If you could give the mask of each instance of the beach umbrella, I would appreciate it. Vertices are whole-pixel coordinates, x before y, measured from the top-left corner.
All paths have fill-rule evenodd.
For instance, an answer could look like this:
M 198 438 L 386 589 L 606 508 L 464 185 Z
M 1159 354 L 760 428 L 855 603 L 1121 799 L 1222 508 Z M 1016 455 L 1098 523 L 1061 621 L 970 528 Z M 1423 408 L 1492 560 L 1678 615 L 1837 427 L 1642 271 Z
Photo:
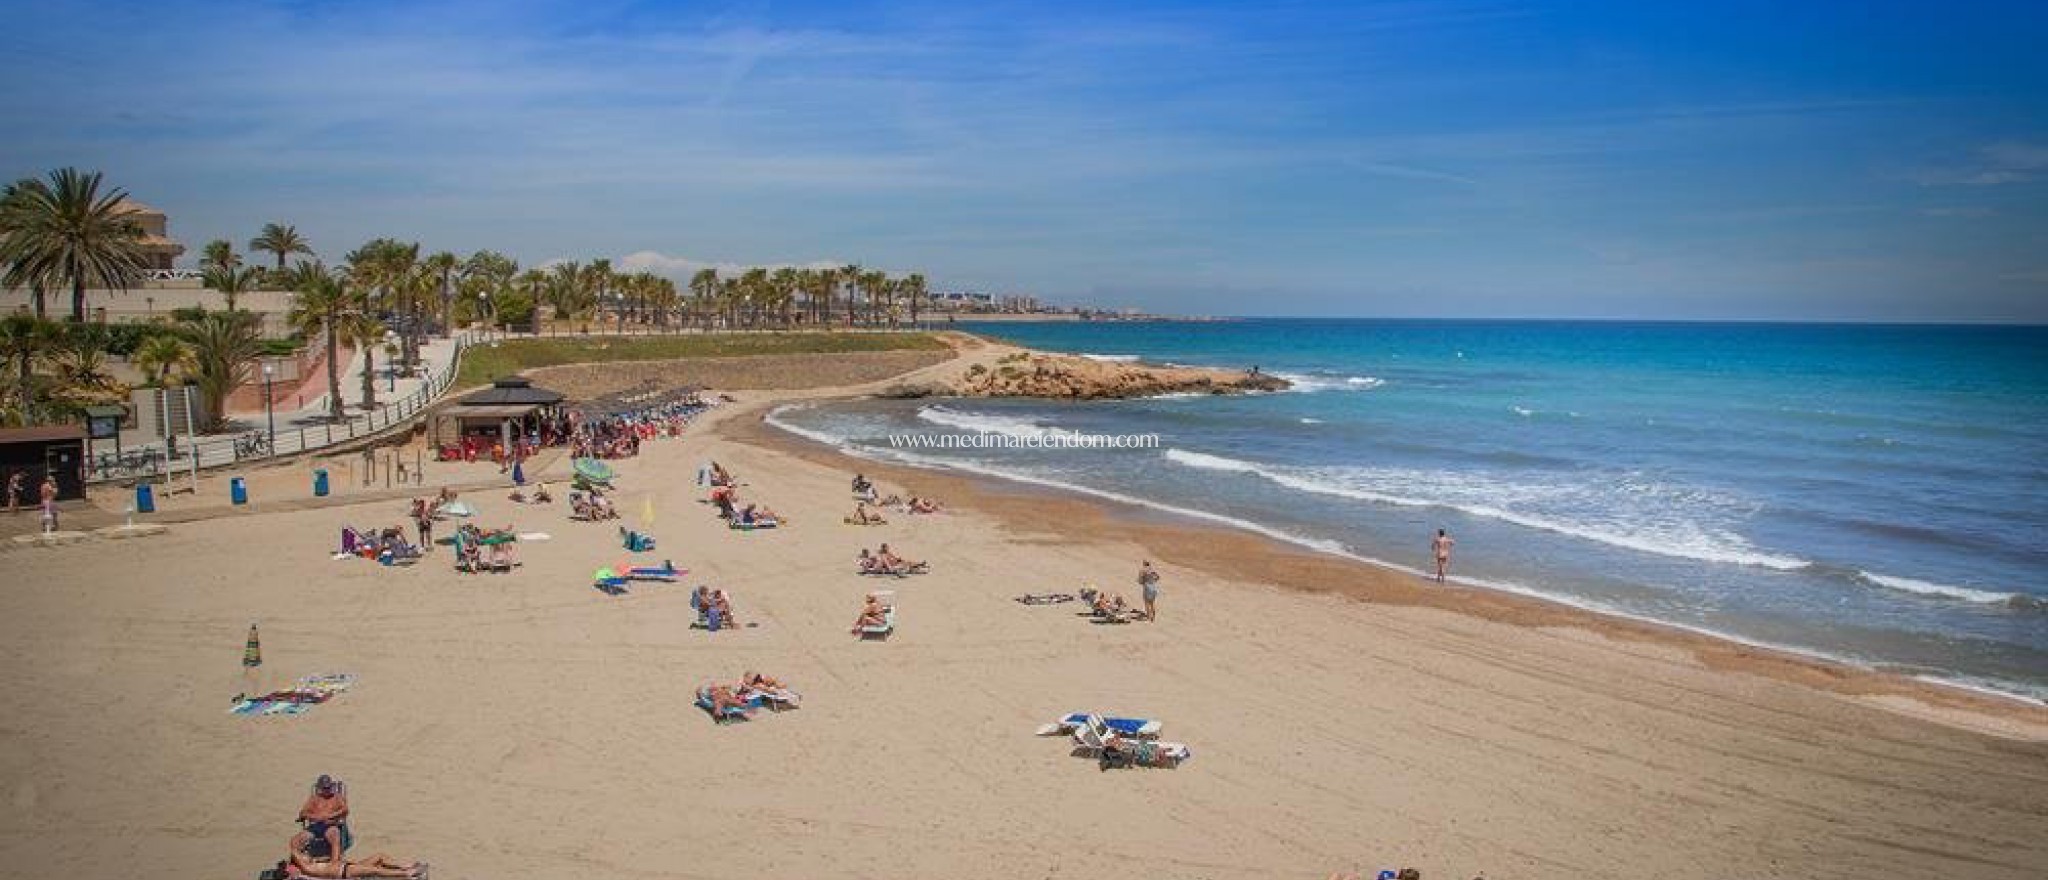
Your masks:
M 593 483 L 605 483 L 613 479 L 614 473 L 609 466 L 598 460 L 589 458 L 584 458 L 573 461 L 573 469 L 576 474 Z
M 253 669 L 261 666 L 262 662 L 260 640 L 257 625 L 252 623 L 247 636 L 242 664 L 246 668 Z
M 456 501 L 447 503 L 439 508 L 441 512 L 451 516 L 464 517 L 470 517 L 476 515 L 477 509 L 465 502 Z

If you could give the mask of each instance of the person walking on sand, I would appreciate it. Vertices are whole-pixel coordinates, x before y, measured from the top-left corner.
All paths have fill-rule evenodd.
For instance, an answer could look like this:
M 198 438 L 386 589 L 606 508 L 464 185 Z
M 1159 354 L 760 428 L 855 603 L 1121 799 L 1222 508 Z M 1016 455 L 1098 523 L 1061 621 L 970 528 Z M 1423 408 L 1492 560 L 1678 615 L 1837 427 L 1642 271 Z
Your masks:
M 1451 553 L 1455 540 L 1449 537 L 1445 529 L 1440 528 L 1432 541 L 1432 548 L 1436 564 L 1436 578 L 1440 584 L 1446 582 L 1448 568 L 1450 563 Z
M 25 472 L 15 471 L 8 478 L 6 488 L 8 512 L 12 514 L 18 512 L 21 498 L 26 490 L 26 481 Z
M 53 476 L 46 475 L 40 489 L 43 532 L 52 533 L 58 530 L 58 515 L 56 503 L 59 492 L 58 486 Z
M 1145 618 L 1147 622 L 1156 622 L 1156 600 L 1158 596 L 1158 586 L 1161 576 L 1148 560 L 1141 562 L 1141 569 L 1136 580 L 1141 588 L 1143 601 L 1145 608 Z

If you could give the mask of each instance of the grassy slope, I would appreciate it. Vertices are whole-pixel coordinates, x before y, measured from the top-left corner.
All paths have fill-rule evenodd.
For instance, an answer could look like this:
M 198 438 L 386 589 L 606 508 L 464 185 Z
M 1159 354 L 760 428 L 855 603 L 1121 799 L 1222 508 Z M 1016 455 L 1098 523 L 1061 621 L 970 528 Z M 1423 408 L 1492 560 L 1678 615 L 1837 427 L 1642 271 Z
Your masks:
M 561 338 L 512 340 L 490 345 L 471 347 L 464 353 L 456 388 L 487 384 L 491 379 L 539 367 L 598 362 L 667 360 L 680 358 L 945 349 L 944 344 L 924 333 L 741 333 L 634 338 Z

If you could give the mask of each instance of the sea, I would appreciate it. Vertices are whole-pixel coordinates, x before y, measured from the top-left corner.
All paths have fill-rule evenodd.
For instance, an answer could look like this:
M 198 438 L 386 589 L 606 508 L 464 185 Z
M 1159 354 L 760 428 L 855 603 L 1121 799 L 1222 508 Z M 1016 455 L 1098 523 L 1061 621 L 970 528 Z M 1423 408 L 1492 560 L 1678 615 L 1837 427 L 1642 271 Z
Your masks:
M 2048 702 L 2048 327 L 1679 323 L 1244 319 L 1229 321 L 958 324 L 960 328 L 1041 349 L 1109 359 L 1261 370 L 1293 381 L 1288 392 L 1085 402 L 1009 399 L 868 400 L 783 408 L 769 422 L 861 457 L 966 472 L 1122 502 L 1159 515 L 1230 526 L 1328 553 L 1368 560 L 1420 575 L 1432 566 L 1429 541 L 1440 527 L 1456 539 L 1452 580 L 1469 587 L 1506 591 L 2022 699 Z M 905 448 L 901 435 L 1152 435 L 1157 445 L 1083 448 Z

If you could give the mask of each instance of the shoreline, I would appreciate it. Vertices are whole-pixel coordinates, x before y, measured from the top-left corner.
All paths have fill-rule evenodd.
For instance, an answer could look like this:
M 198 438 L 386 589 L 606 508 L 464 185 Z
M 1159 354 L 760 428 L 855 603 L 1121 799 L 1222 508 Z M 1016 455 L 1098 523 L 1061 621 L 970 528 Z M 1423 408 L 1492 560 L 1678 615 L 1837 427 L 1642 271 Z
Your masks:
M 842 469 L 862 469 L 900 483 L 943 487 L 927 492 L 1026 530 L 1058 534 L 1070 541 L 1103 543 L 1120 539 L 1143 545 L 1160 558 L 1218 576 L 1315 594 L 1332 594 L 1367 603 L 1429 607 L 1530 628 L 1571 627 L 1605 637 L 1684 649 L 1705 666 L 1719 671 L 1766 676 L 1934 723 L 2024 742 L 2048 742 L 2048 704 L 2030 697 L 1939 677 L 1889 671 L 1795 647 L 1756 643 L 1734 635 L 1585 606 L 1562 599 L 1453 578 L 1447 588 L 1393 564 L 1348 553 L 1310 547 L 1239 524 L 1201 521 L 1200 514 L 1108 497 L 1088 490 L 1042 485 L 954 469 L 923 467 L 856 456 L 818 439 L 804 436 L 768 422 L 780 407 L 856 399 L 867 395 L 849 393 L 776 398 L 754 394 L 713 428 L 719 437 Z

